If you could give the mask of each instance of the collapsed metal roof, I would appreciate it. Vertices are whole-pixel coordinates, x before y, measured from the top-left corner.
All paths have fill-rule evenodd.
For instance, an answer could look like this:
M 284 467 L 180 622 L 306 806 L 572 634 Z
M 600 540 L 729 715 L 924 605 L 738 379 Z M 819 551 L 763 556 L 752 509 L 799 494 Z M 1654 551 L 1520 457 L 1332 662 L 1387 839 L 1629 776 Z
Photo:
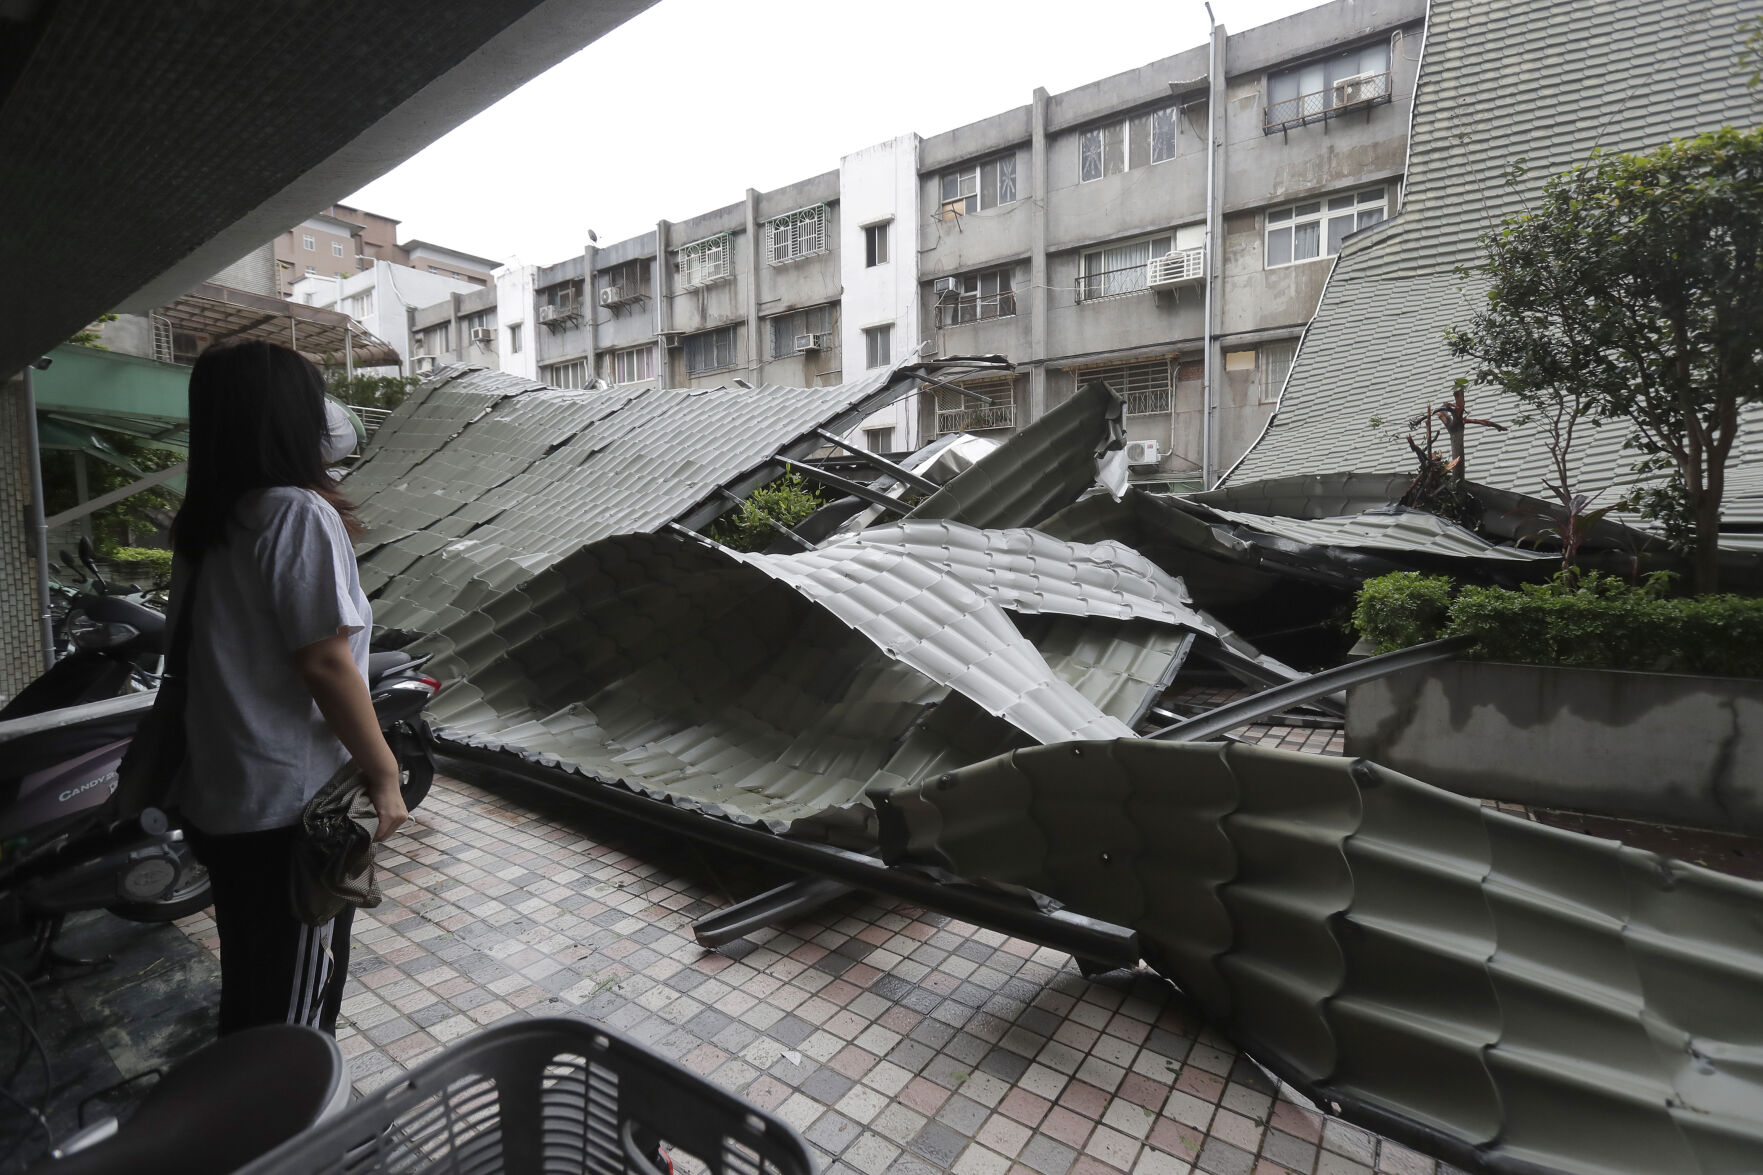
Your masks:
M 1763 885 L 1509 815 L 1368 763 L 1245 746 L 1173 745 L 1135 738 L 1022 748 L 908 788 L 876 793 L 887 859 L 941 867 L 961 877 L 1045 893 L 1080 913 L 1137 929 L 1148 960 L 1261 1062 L 1326 1107 L 1458 1165 L 1483 1172 L 1707 1173 L 1763 1169 L 1763 1001 Z
M 1449 355 L 1446 328 L 1467 326 L 1485 293 L 1479 234 L 1526 207 L 1548 178 L 1600 152 L 1642 151 L 1725 124 L 1751 125 L 1757 108 L 1744 71 L 1731 65 L 1755 5 L 1717 0 L 1688 7 L 1629 0 L 1575 9 L 1569 52 L 1537 52 L 1540 24 L 1550 14 L 1531 0 L 1432 0 L 1416 93 L 1402 206 L 1393 218 L 1344 242 L 1266 431 L 1225 477 L 1231 486 L 1308 471 L 1396 471 L 1409 464 L 1406 449 L 1371 426 L 1374 421 L 1403 421 L 1446 398 L 1457 378 L 1470 376 L 1470 363 Z M 1473 413 L 1512 427 L 1505 436 L 1468 445 L 1468 475 L 1481 483 L 1536 494 L 1554 479 L 1539 429 L 1521 424 L 1522 406 L 1496 389 L 1477 386 L 1469 391 Z M 1763 406 L 1751 405 L 1733 450 L 1723 518 L 1726 525 L 1763 525 Z M 1635 483 L 1636 454 L 1623 448 L 1629 430 L 1612 422 L 1580 433 L 1574 455 L 1576 493 Z M 1691 84 L 1672 86 L 1670 101 L 1636 100 L 1645 88 L 1679 76 L 1688 61 L 1712 63 Z

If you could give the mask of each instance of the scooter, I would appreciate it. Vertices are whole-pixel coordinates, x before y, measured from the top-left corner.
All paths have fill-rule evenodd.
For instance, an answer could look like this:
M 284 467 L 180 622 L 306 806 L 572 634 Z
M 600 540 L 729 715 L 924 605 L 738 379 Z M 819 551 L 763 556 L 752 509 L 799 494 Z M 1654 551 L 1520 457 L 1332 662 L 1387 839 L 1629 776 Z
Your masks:
M 31 971 L 53 962 L 82 963 L 56 955 L 53 944 L 67 913 L 100 908 L 138 922 L 167 922 L 204 908 L 211 901 L 206 873 L 163 808 L 164 797 L 148 797 L 162 806 L 125 814 L 117 804 L 118 769 L 138 723 L 152 704 L 154 694 L 138 692 L 0 720 L 0 925 L 0 942 L 28 936 L 33 940 Z M 432 736 L 420 714 L 441 683 L 419 671 L 427 659 L 393 651 L 370 658 L 370 693 L 383 730 L 400 765 L 406 806 L 413 810 L 427 794 L 433 779 Z M 119 624 L 136 634 L 110 633 L 125 645 L 141 634 L 132 624 Z M 109 673 L 107 667 L 88 661 L 89 673 Z

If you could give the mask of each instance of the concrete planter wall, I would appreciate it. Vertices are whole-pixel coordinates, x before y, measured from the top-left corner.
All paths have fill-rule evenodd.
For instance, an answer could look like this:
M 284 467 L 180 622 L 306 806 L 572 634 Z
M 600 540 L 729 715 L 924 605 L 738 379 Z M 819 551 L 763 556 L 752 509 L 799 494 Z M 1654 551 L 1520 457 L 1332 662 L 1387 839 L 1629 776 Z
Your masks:
M 1352 689 L 1348 702 L 1346 750 L 1427 782 L 1470 796 L 1763 835 L 1763 680 L 1557 668 L 1465 661 L 1421 667 Z

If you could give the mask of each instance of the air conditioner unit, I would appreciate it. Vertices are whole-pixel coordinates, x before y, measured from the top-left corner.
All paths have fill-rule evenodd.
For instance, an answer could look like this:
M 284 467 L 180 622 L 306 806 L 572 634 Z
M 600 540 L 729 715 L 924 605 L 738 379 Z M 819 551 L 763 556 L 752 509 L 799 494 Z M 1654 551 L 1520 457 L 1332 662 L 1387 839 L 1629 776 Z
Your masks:
M 668 349 L 679 349 L 683 344 L 683 336 L 682 332 L 662 332 L 660 337 L 664 347 Z
M 794 341 L 794 349 L 798 352 L 817 352 L 825 348 L 827 341 L 827 335 L 820 333 L 805 333 L 796 335 Z
M 625 300 L 623 286 L 608 286 L 601 289 L 599 296 L 600 306 L 609 307 L 620 305 Z
M 1126 448 L 1127 463 L 1131 466 L 1154 466 L 1160 463 L 1160 455 L 1158 442 L 1154 440 L 1127 441 Z
M 437 357 L 430 355 L 419 355 L 411 357 L 412 369 L 419 374 L 431 373 L 435 369 L 437 362 Z
M 494 328 L 480 328 L 472 328 L 471 340 L 474 345 L 486 346 L 494 343 L 496 333 Z
M 1151 258 L 1147 263 L 1146 282 L 1150 288 L 1167 288 L 1184 284 L 1199 282 L 1204 276 L 1204 250 L 1200 248 L 1173 251 L 1160 257 Z
M 1332 92 L 1332 107 L 1338 108 L 1356 105 L 1380 96 L 1381 82 L 1384 75 L 1380 73 L 1362 73 L 1335 80 Z
M 560 314 L 559 307 L 554 305 L 546 305 L 538 308 L 537 321 L 542 324 L 554 323 L 558 319 Z

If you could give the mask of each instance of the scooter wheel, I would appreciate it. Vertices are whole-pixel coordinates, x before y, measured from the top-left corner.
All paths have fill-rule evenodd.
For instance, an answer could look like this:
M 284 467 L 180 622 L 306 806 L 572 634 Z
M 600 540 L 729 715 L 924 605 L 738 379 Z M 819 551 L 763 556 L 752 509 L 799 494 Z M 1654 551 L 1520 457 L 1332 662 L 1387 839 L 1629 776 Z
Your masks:
M 407 811 L 414 811 L 427 795 L 431 787 L 434 773 L 434 765 L 426 752 L 419 747 L 409 748 L 400 758 L 401 778 L 401 792 Z
M 109 912 L 127 920 L 142 923 L 165 923 L 196 913 L 212 904 L 212 891 L 207 869 L 197 861 L 187 843 L 180 842 L 176 847 L 179 858 L 179 876 L 171 891 L 156 901 L 118 904 L 108 907 Z

